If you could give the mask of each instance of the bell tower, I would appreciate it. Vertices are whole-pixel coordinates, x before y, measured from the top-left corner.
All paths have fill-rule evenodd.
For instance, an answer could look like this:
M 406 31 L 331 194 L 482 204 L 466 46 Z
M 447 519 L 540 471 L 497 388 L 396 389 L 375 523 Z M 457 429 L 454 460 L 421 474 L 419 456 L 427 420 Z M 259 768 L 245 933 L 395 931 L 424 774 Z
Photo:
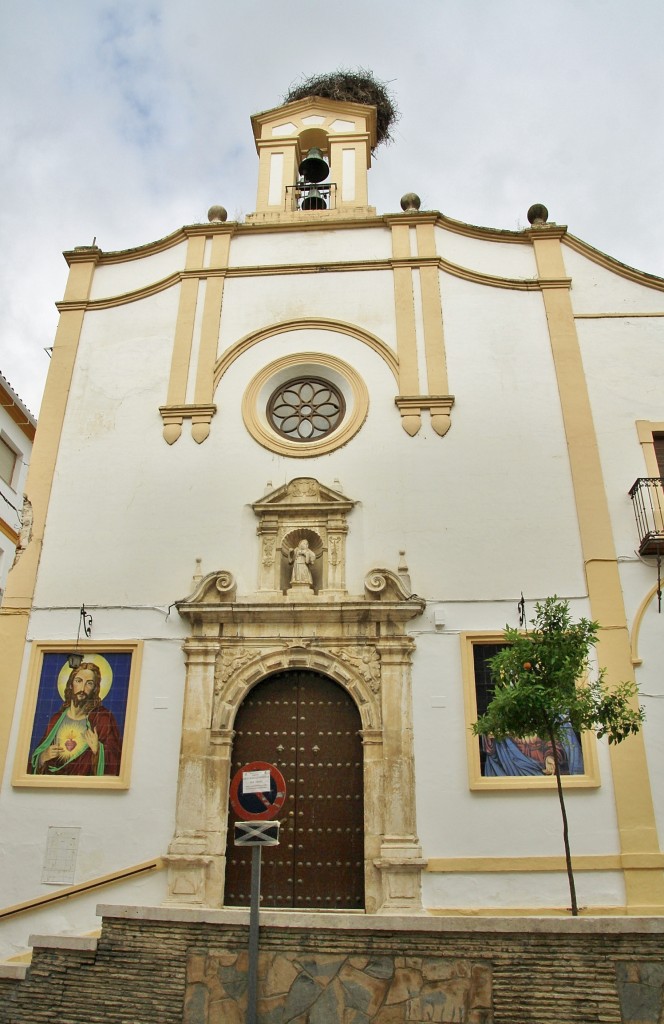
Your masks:
M 371 164 L 371 154 L 377 143 L 376 126 L 376 107 L 311 96 L 253 116 L 252 123 L 259 159 L 259 170 L 256 212 L 248 215 L 248 221 L 292 221 L 307 217 L 322 218 L 375 216 L 375 209 L 368 205 L 367 171 Z

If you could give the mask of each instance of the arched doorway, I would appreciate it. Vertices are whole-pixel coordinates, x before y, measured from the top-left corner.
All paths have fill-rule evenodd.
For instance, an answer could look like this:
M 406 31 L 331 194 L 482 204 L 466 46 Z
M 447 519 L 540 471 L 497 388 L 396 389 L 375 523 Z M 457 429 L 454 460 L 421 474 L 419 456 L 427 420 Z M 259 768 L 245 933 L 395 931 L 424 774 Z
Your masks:
M 361 723 L 358 709 L 345 689 L 321 673 L 296 669 L 279 672 L 257 684 L 243 701 L 235 718 L 231 776 L 250 761 L 261 760 L 277 765 L 287 781 L 287 801 L 281 816 L 280 845 L 262 850 L 262 907 L 327 910 L 364 908 L 364 831 Z M 229 818 L 224 904 L 228 906 L 248 906 L 250 897 L 251 849 L 233 846 L 233 814 Z

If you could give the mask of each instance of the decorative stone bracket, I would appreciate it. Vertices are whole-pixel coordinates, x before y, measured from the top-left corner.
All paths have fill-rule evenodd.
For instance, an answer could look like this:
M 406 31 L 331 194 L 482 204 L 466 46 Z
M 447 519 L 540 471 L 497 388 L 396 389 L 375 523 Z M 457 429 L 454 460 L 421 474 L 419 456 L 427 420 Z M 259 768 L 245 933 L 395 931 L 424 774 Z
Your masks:
M 197 443 L 201 443 L 209 436 L 211 419 L 216 412 L 216 404 L 193 404 L 191 405 L 174 405 L 160 406 L 159 410 L 164 424 L 163 431 L 164 438 L 169 445 L 175 443 L 181 435 L 183 419 L 192 419 L 192 436 Z
M 454 395 L 417 395 L 415 396 L 396 396 L 395 402 L 401 414 L 403 429 L 411 436 L 417 434 L 421 427 L 421 415 L 422 409 L 429 409 L 432 427 L 439 436 L 445 436 L 451 425 L 451 409 L 454 403 Z

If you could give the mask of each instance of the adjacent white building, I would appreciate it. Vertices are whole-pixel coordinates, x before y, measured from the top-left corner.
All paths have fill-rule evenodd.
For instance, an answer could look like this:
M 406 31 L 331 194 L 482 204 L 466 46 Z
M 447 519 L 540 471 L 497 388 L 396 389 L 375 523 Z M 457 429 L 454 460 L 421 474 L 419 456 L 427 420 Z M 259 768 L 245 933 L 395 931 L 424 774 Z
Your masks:
M 375 132 L 375 108 L 310 98 L 253 117 L 259 163 L 257 209 L 239 224 L 212 207 L 211 220 L 123 253 L 82 246 L 66 254 L 70 269 L 26 492 L 35 514 L 30 539 L 8 582 L 1 620 L 4 660 L 0 739 L 4 770 L 0 795 L 4 953 L 20 951 L 30 931 L 93 929 L 97 901 L 202 906 L 247 904 L 247 869 L 227 840 L 229 786 L 239 765 L 258 760 L 278 765 L 287 781 L 281 845 L 264 854 L 264 904 L 290 909 L 352 909 L 407 914 L 548 913 L 568 906 L 557 797 L 544 750 L 533 743 L 528 774 L 500 774 L 468 730 L 487 696 L 484 662 L 509 625 L 549 594 L 569 599 L 573 613 L 602 623 L 597 657 L 612 681 L 636 676 L 648 715 L 643 733 L 615 749 L 584 735 L 568 763 L 568 811 L 580 904 L 598 914 L 663 914 L 664 746 L 664 615 L 659 615 L 657 553 L 661 551 L 664 414 L 664 282 L 602 255 L 532 206 L 530 228 L 518 232 L 461 224 L 405 196 L 400 213 L 378 213 L 368 204 L 367 183 Z M 101 704 L 78 713 L 67 684 L 70 654 L 79 653 Z M 331 182 L 299 182 L 297 168 L 313 146 L 329 164 Z M 648 521 L 640 536 L 629 489 L 637 478 Z M 54 903 L 52 897 L 71 885 L 74 896 Z
M 17 546 L 20 546 L 21 528 L 24 516 L 23 492 L 35 434 L 36 419 L 0 372 L 0 601 L 3 593 L 8 573 L 13 563 Z M 25 516 L 29 520 L 29 509 Z

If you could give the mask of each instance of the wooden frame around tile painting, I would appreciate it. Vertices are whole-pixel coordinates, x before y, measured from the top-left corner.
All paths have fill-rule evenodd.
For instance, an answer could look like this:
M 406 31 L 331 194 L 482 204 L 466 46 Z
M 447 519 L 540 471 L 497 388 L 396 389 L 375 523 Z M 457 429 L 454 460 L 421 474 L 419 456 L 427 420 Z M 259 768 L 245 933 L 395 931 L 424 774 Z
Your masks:
M 138 642 L 78 642 L 78 653 L 82 655 L 82 664 L 73 670 L 67 661 L 75 645 L 59 642 L 33 643 L 12 781 L 13 786 L 72 788 L 126 789 L 129 785 L 142 645 Z
M 461 636 L 469 789 L 474 790 L 556 789 L 556 781 L 551 769 L 544 768 L 546 745 L 536 737 L 530 737 L 531 750 L 521 749 L 522 741 L 505 740 L 497 744 L 489 738 L 484 742 L 472 733 L 472 725 L 486 708 L 480 705 L 480 692 L 482 688 L 478 676 L 478 660 L 475 655 L 484 651 L 490 656 L 504 645 L 503 634 L 498 632 L 478 632 L 463 632 Z M 569 743 L 575 761 L 561 771 L 564 788 L 597 788 L 600 784 L 596 739 L 593 733 L 586 732 L 579 737 L 571 733 Z M 490 752 L 499 767 L 496 771 L 491 771 L 488 766 Z M 490 745 L 494 748 L 500 747 L 515 748 L 510 755 L 509 750 L 502 755 L 497 749 L 487 750 Z M 541 770 L 528 766 L 542 760 Z

